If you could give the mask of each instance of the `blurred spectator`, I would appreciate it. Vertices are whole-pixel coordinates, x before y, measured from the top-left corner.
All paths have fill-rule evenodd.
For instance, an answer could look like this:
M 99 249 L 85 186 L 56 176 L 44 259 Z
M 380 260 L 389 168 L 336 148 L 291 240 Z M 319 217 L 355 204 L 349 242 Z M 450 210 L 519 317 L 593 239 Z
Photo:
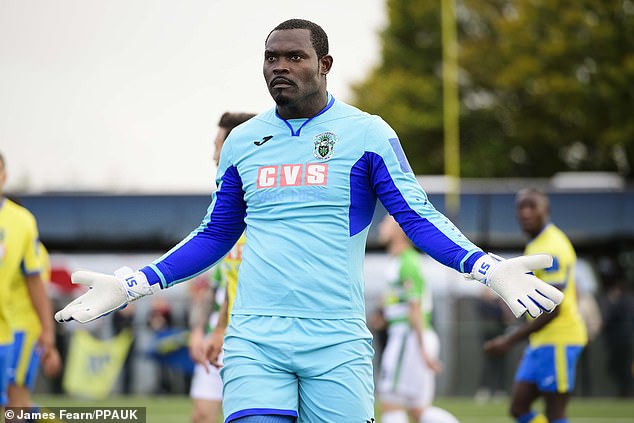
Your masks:
M 51 267 L 50 283 L 48 285 L 52 303 L 53 310 L 58 310 L 64 307 L 64 305 L 75 299 L 77 293 L 82 292 L 82 288 L 72 284 L 70 271 L 68 267 L 65 263 L 61 264 L 52 262 Z M 66 362 L 67 358 L 72 326 L 62 324 L 55 321 L 55 342 L 59 351 L 62 363 Z M 63 383 L 63 374 L 58 375 L 50 378 L 51 386 L 51 393 L 56 394 L 64 394 Z
M 148 319 L 148 326 L 152 331 L 157 332 L 163 331 L 172 327 L 172 311 L 170 306 L 166 299 L 161 297 L 153 298 L 153 300 Z
M 503 335 L 512 316 L 500 297 L 495 294 L 492 290 L 487 289 L 483 289 L 478 300 L 477 310 L 481 326 L 481 344 L 498 336 Z M 504 393 L 506 380 L 505 370 L 507 361 L 506 355 L 496 356 L 485 354 L 483 359 L 484 361 L 480 369 L 479 385 L 474 399 L 478 402 L 487 402 L 493 395 L 500 396 Z
M 168 301 L 161 297 L 158 297 L 153 299 L 147 322 L 148 327 L 153 333 L 154 340 L 156 341 L 171 334 L 172 326 L 172 311 Z M 157 394 L 168 394 L 173 393 L 173 388 L 170 375 L 170 369 L 159 360 L 158 367 L 158 383 L 154 393 Z
M 372 343 L 375 353 L 373 361 L 374 365 L 374 372 L 375 388 L 378 384 L 378 378 L 380 375 L 380 365 L 385 347 L 387 343 L 387 323 L 384 316 L 384 312 L 383 297 L 381 296 L 373 303 L 366 305 L 367 309 L 371 310 L 367 317 L 367 325 L 373 335 Z
M 592 393 L 593 381 L 591 369 L 593 361 L 593 346 L 601 331 L 603 325 L 603 321 L 601 313 L 594 291 L 594 287 L 583 279 L 583 272 L 576 272 L 577 284 L 577 293 L 578 309 L 585 325 L 588 339 L 588 344 L 581 353 L 578 364 L 577 387 L 577 392 L 584 396 L 590 396 Z
M 135 309 L 134 304 L 129 304 L 128 306 L 113 313 L 112 320 L 113 335 L 117 335 L 126 329 L 131 331 L 134 335 L 134 319 Z M 123 365 L 121 374 L 122 382 L 122 393 L 128 395 L 132 393 L 133 381 L 133 364 L 135 345 L 135 339 L 133 335 L 132 341 Z
M 612 263 L 608 265 L 604 261 L 599 267 L 603 280 L 604 287 L 606 291 L 602 302 L 603 318 L 603 337 L 606 347 L 608 372 L 616 383 L 618 395 L 622 397 L 626 397 L 632 394 L 632 379 L 633 349 L 632 340 L 634 332 L 634 301 L 631 294 L 626 289 L 625 280 L 621 271 Z

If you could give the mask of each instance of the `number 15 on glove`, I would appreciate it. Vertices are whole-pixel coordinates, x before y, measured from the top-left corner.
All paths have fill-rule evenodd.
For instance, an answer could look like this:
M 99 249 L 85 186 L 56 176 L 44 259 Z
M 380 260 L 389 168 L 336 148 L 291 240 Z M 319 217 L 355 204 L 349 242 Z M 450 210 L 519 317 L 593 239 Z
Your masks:
M 124 307 L 129 303 L 147 295 L 151 295 L 161 289 L 156 285 L 150 285 L 142 271 L 134 272 L 126 267 L 116 270 L 115 275 L 110 275 L 88 271 L 78 271 L 73 273 L 71 277 L 74 284 L 82 284 L 90 289 L 55 314 L 55 319 L 59 322 L 75 320 L 81 323 L 86 323 Z
M 469 276 L 487 285 L 499 295 L 509 307 L 516 317 L 520 317 L 526 311 L 533 317 L 539 316 L 543 311 L 550 312 L 563 301 L 564 295 L 560 290 L 553 286 L 542 281 L 534 275 L 531 271 L 551 267 L 553 259 L 550 255 L 540 254 L 517 257 L 505 260 L 489 254 L 481 257 L 476 262 Z

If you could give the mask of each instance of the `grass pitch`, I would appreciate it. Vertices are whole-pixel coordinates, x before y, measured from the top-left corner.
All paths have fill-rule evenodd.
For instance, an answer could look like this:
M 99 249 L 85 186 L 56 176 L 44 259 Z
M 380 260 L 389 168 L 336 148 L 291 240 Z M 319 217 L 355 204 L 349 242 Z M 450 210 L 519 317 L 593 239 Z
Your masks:
M 37 395 L 35 400 L 42 408 L 51 407 L 146 407 L 147 413 L 147 423 L 181 423 L 190 421 L 191 402 L 189 398 L 177 396 L 132 396 L 126 397 L 118 396 L 98 401 L 83 400 L 64 396 L 49 396 Z M 573 397 L 569 407 L 569 416 L 572 423 L 634 423 L 634 403 L 633 399 L 589 398 Z M 438 398 L 434 404 L 450 411 L 463 423 L 513 423 L 512 419 L 507 415 L 508 399 L 503 399 L 483 404 L 478 404 L 470 398 Z M 377 423 L 381 423 L 379 411 L 377 409 Z M 535 407 L 541 411 L 541 403 Z

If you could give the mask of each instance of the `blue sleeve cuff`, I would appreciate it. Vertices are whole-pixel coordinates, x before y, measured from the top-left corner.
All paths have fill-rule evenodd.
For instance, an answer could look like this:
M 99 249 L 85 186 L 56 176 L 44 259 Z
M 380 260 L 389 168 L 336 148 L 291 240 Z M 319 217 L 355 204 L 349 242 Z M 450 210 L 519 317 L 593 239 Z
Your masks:
M 478 259 L 483 256 L 487 254 L 482 251 L 476 250 L 471 253 L 466 255 L 463 259 L 460 264 L 461 272 L 471 274 L 473 267 Z
M 158 285 L 162 290 L 164 287 L 164 277 L 159 272 L 157 268 L 153 265 L 149 265 L 144 267 L 140 270 L 146 277 L 150 285 Z

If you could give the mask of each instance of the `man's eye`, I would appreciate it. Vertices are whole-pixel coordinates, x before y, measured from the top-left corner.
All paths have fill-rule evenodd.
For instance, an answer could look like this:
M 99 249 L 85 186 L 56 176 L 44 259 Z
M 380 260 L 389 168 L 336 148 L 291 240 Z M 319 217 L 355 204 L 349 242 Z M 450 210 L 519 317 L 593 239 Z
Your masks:
M 268 62 L 273 62 L 275 59 L 275 57 L 273 56 L 269 56 L 264 59 Z
M 297 55 L 293 55 L 292 57 L 291 55 L 291 60 L 295 61 L 299 61 L 301 60 L 301 56 Z

